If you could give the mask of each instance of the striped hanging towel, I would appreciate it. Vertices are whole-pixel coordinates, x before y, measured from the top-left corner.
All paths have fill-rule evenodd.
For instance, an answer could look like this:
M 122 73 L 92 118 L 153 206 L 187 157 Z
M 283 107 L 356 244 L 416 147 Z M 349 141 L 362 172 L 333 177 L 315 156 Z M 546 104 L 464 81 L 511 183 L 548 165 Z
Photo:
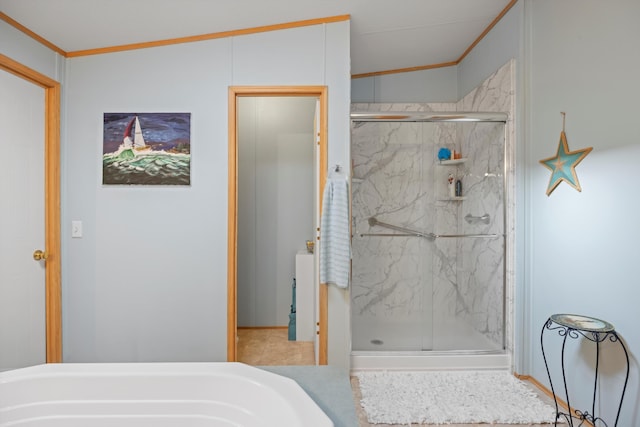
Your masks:
M 325 185 L 321 220 L 320 241 L 320 282 L 335 285 L 341 288 L 347 288 L 349 284 L 351 252 L 350 244 L 349 213 L 349 202 L 348 181 L 343 178 L 329 178 Z

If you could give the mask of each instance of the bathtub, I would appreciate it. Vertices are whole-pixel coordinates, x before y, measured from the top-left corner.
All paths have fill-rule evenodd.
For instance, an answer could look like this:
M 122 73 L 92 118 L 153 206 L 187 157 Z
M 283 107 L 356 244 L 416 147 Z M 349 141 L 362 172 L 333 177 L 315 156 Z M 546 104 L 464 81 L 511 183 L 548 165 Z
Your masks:
M 294 380 L 239 363 L 117 363 L 113 364 L 47 364 L 0 373 L 0 426 L 39 427 L 139 427 L 288 426 L 330 427 L 334 424 Z

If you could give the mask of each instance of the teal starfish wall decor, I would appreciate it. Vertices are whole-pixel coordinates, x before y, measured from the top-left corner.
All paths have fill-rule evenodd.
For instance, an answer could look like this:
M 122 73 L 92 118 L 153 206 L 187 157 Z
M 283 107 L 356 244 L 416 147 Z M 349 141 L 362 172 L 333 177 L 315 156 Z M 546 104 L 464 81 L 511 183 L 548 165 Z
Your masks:
M 545 159 L 539 161 L 552 172 L 546 193 L 548 197 L 563 180 L 581 193 L 581 189 L 575 169 L 575 167 L 591 152 L 592 147 L 587 148 L 574 151 L 570 151 L 568 145 L 564 129 L 561 133 L 557 152 L 555 156 Z

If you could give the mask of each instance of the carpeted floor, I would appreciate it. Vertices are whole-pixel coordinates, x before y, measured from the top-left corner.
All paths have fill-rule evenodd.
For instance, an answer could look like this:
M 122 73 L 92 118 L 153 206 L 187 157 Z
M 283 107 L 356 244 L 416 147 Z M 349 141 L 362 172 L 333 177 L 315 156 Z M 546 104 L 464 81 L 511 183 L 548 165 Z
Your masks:
M 450 427 L 458 425 L 468 427 L 489 423 L 493 426 L 512 426 L 516 424 L 531 426 L 548 426 L 554 419 L 554 406 L 546 396 L 541 396 L 534 387 L 517 379 L 506 372 L 478 371 L 430 372 L 377 372 L 358 373 L 352 380 L 360 426 L 389 426 L 400 425 L 407 426 L 411 422 L 413 426 L 422 425 L 446 424 Z

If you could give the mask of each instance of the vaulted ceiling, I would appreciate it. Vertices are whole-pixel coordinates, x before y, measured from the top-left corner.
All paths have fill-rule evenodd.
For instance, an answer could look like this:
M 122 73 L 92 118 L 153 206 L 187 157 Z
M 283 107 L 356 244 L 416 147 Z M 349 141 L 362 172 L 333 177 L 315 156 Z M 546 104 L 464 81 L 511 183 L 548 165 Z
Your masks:
M 222 32 L 350 14 L 352 73 L 356 75 L 417 67 L 456 63 L 516 0 L 232 0 L 0 0 L 0 13 L 64 51 L 69 52 Z

